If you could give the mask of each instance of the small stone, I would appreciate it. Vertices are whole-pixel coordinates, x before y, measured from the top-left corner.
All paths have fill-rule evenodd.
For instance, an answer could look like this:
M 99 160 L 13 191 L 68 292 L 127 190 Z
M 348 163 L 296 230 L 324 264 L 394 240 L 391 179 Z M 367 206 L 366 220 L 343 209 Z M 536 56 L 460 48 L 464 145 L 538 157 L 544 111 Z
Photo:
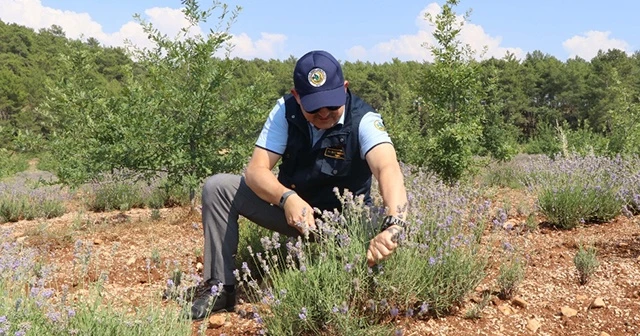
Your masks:
M 561 306 L 561 314 L 566 317 L 573 317 L 577 315 L 578 311 L 574 309 L 567 306 L 563 306 L 562 308 Z
M 502 305 L 497 306 L 497 308 L 500 312 L 506 316 L 508 316 L 512 314 L 513 312 L 510 306 L 506 304 L 502 304 Z
M 512 300 L 512 304 L 516 306 L 524 309 L 527 308 L 528 304 L 529 303 L 520 297 L 516 297 Z
M 536 319 L 529 319 L 526 326 L 527 329 L 533 332 L 535 332 L 539 329 L 541 325 L 539 321 Z
M 129 266 L 133 265 L 136 261 L 136 258 L 133 256 L 131 257 L 127 260 L 126 265 Z
M 18 237 L 16 240 L 17 243 L 19 244 L 23 244 L 25 241 L 27 237 L 25 236 L 21 236 L 23 237 Z
M 602 308 L 606 306 L 604 300 L 600 297 L 596 297 L 591 303 L 589 306 L 590 309 L 597 308 Z
M 218 314 L 210 316 L 208 321 L 209 323 L 208 327 L 216 329 L 222 327 L 225 323 L 225 317 L 221 314 Z
M 577 295 L 576 298 L 577 301 L 582 302 L 586 301 L 588 298 L 587 296 L 583 295 Z
M 508 219 L 503 225 L 503 229 L 508 230 L 510 230 L 514 228 L 518 224 L 516 220 L 512 219 Z
M 97 238 L 93 240 L 94 245 L 101 245 L 103 242 L 103 240 L 98 238 Z
M 196 265 L 196 270 L 199 272 L 203 270 L 203 264 L 199 262 Z
M 603 331 L 603 332 L 600 333 L 599 336 L 610 336 L 610 334 L 607 334 L 609 333 Z

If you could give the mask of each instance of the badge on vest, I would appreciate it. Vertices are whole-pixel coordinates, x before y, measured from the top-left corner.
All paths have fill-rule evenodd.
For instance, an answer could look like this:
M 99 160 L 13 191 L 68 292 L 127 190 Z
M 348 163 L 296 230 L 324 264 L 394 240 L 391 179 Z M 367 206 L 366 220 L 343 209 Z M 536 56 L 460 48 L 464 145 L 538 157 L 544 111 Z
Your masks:
M 343 160 L 345 159 L 345 153 L 343 148 L 339 147 L 329 147 L 325 149 L 324 156 L 326 157 Z

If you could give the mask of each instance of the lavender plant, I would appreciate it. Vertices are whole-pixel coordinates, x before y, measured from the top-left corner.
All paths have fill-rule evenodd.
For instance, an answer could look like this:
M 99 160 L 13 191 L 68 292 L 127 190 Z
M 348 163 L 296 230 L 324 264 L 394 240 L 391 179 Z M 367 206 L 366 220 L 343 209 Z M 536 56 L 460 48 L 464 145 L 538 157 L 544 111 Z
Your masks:
M 537 193 L 540 212 L 546 217 L 548 222 L 562 228 L 572 228 L 582 223 L 606 222 L 620 214 L 625 203 L 622 193 L 628 171 L 626 161 L 619 157 L 614 158 L 590 156 L 581 156 L 575 154 L 565 157 L 557 157 L 553 159 L 542 160 L 523 166 L 527 173 L 526 184 Z
M 137 174 L 127 171 L 116 171 L 109 174 L 103 174 L 93 182 L 86 185 L 84 188 L 89 195 L 86 202 L 87 209 L 94 211 L 104 211 L 119 210 L 124 211 L 134 208 L 142 208 L 146 207 L 156 209 L 161 208 L 166 206 L 185 205 L 189 203 L 189 197 L 188 190 L 176 186 L 170 187 L 166 184 L 166 178 L 163 176 L 159 176 L 147 182 L 141 180 L 142 177 Z
M 479 242 L 488 214 L 488 203 L 476 201 L 476 194 L 459 186 L 451 187 L 421 170 L 413 173 L 405 166 L 408 179 L 410 206 L 409 225 L 399 239 L 400 246 L 389 260 L 371 268 L 366 266 L 365 253 L 370 239 L 377 233 L 384 209 L 364 206 L 362 198 L 346 193 L 339 196 L 343 204 L 343 212 L 324 213 L 317 221 L 317 230 L 310 233 L 312 239 L 298 238 L 284 242 L 277 233 L 262 239 L 263 251 L 249 251 L 266 276 L 262 284 L 257 281 L 246 262 L 236 273 L 239 282 L 256 306 L 257 319 L 269 334 L 343 334 L 354 335 L 391 334 L 392 330 L 383 323 L 397 318 L 400 314 L 420 318 L 447 312 L 483 279 L 485 262 Z
M 624 202 L 624 206 L 623 211 L 627 216 L 631 216 L 640 214 L 640 157 L 634 156 L 626 159 L 625 173 L 622 176 L 622 185 L 619 194 Z
M 511 299 L 516 293 L 519 285 L 524 278 L 525 272 L 525 264 L 521 256 L 513 251 L 511 245 L 508 243 L 504 243 L 506 254 L 500 267 L 497 282 L 499 289 L 499 297 L 505 300 Z
M 418 316 L 426 316 L 427 311 L 436 315 L 445 314 L 482 280 L 486 261 L 481 252 L 480 239 L 489 217 L 490 202 L 480 200 L 477 192 L 470 188 L 459 185 L 449 186 L 421 169 L 411 174 L 406 171 L 410 209 L 410 225 L 401 238 L 401 244 L 392 260 L 384 265 L 381 274 L 373 277 L 377 284 L 375 294 L 378 300 L 385 298 L 395 302 L 406 311 L 416 311 Z
M 578 251 L 574 257 L 574 263 L 579 275 L 579 281 L 582 286 L 587 283 L 599 265 L 597 258 L 596 251 L 595 247 L 591 246 L 587 246 L 579 245 Z
M 23 173 L 18 174 L 11 179 L 0 183 L 0 223 L 7 222 L 13 222 L 24 219 L 29 220 L 37 218 L 51 218 L 59 216 L 65 213 L 65 209 L 64 202 L 71 196 L 59 186 L 49 185 L 39 185 L 38 181 L 44 178 L 36 173 Z
M 153 305 L 136 310 L 133 314 L 113 308 L 103 303 L 104 291 L 101 282 L 91 287 L 88 294 L 71 293 L 68 287 L 63 286 L 60 292 L 48 287 L 52 269 L 38 261 L 36 249 L 25 247 L 12 241 L 12 233 L 8 230 L 1 230 L 0 235 L 0 335 L 43 335 L 47 336 L 66 335 L 189 335 L 191 331 L 191 323 L 181 315 L 177 309 L 157 307 Z M 76 257 L 82 259 L 82 255 Z

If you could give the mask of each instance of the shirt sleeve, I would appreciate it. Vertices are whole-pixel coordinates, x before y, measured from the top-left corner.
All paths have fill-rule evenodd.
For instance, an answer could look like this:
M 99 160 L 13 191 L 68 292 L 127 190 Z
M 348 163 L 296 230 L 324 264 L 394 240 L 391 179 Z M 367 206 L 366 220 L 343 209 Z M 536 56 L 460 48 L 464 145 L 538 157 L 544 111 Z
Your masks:
M 257 146 L 278 154 L 282 155 L 286 148 L 288 133 L 288 123 L 286 119 L 284 98 L 280 98 L 270 113 L 255 144 Z
M 387 132 L 380 114 L 375 112 L 369 112 L 360 120 L 359 131 L 359 137 L 361 154 L 361 158 L 364 159 L 369 150 L 382 143 L 392 143 L 391 139 Z

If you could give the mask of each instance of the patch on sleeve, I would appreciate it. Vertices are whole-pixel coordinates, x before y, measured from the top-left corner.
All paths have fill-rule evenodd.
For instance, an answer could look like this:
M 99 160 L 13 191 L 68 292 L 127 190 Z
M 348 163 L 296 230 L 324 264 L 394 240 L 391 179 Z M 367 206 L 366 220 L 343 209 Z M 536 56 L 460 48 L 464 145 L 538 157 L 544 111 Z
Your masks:
M 379 120 L 375 120 L 374 123 L 375 128 L 379 130 L 380 131 L 386 131 L 386 129 L 384 125 L 382 120 L 378 119 Z

